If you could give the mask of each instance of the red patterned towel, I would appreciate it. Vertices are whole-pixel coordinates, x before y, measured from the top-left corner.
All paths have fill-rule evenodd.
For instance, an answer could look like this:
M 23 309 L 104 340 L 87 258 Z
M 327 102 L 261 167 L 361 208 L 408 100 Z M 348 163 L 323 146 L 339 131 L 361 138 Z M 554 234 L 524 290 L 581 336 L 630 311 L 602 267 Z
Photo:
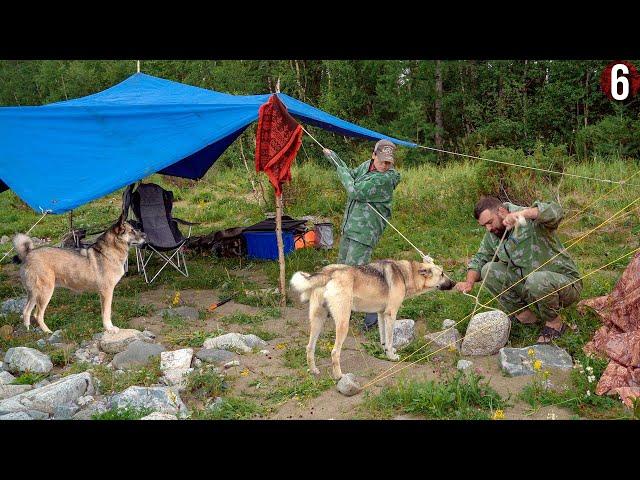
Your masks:
M 288 112 L 283 104 L 275 94 L 269 98 L 268 102 L 262 105 L 259 110 L 258 125 L 256 139 L 256 172 L 264 171 L 267 175 L 276 192 L 277 197 L 282 195 L 282 182 L 288 182 L 291 178 L 290 169 L 300 147 L 302 139 L 302 128 Z

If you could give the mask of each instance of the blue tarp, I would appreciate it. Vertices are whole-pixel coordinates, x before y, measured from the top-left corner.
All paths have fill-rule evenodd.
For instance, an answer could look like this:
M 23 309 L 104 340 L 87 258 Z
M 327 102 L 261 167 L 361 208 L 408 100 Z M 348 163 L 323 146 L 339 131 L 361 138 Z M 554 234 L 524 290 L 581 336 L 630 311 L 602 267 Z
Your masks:
M 35 107 L 0 107 L 0 179 L 34 210 L 63 213 L 114 191 L 157 172 L 192 179 L 200 179 L 227 147 L 253 122 L 257 120 L 259 107 L 268 100 L 270 94 L 245 96 L 226 94 L 137 73 L 107 90 L 81 98 Z M 303 123 L 313 125 L 344 135 L 376 140 L 385 138 L 406 146 L 416 145 L 392 138 L 345 121 L 284 94 L 278 94 L 291 114 Z

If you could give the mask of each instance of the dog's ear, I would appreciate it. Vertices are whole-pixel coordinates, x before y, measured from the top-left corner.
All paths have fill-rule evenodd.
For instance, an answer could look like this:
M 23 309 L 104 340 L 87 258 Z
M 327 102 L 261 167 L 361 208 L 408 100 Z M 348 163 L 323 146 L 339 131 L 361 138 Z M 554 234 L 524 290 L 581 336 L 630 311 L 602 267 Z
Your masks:
M 125 220 L 124 214 L 123 212 L 117 220 L 115 226 L 115 233 L 119 235 L 125 232 L 125 228 L 124 224 Z
M 427 278 L 433 277 L 432 276 L 433 274 L 432 269 L 428 268 L 422 268 L 418 270 L 418 272 L 419 274 Z

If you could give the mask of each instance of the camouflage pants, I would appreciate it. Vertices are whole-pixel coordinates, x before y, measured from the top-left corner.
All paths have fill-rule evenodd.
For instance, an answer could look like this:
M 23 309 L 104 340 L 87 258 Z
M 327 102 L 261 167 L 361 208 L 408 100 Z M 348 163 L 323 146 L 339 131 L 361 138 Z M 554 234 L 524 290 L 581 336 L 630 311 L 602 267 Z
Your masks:
M 338 259 L 337 263 L 355 266 L 356 265 L 363 265 L 369 263 L 372 255 L 373 247 L 361 243 L 351 239 L 343 235 L 340 242 Z
M 529 307 L 544 322 L 552 320 L 558 316 L 560 309 L 568 306 L 579 300 L 582 287 L 581 281 L 568 285 L 574 278 L 555 272 L 540 270 L 532 273 L 522 281 L 500 296 L 498 300 L 507 315 L 539 299 L 546 297 Z M 489 262 L 482 267 L 482 279 L 489 271 L 489 275 L 484 284 L 488 291 L 494 296 L 499 294 L 522 278 L 518 272 L 503 262 Z M 550 295 L 545 296 L 561 288 L 562 289 Z

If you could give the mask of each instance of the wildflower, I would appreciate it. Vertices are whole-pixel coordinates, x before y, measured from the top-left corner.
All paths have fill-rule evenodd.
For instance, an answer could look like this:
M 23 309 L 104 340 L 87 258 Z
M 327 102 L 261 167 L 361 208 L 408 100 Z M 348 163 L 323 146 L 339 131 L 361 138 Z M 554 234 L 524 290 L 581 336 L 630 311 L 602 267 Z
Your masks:
M 174 306 L 179 304 L 180 302 L 180 292 L 176 292 L 172 301 L 172 305 Z
M 275 345 L 275 348 L 279 350 L 280 350 L 284 349 L 286 345 L 283 343 L 279 343 Z
M 587 390 L 586 392 L 586 396 L 589 397 L 591 396 L 591 394 L 590 390 Z
M 546 369 L 543 373 L 543 377 L 546 379 L 550 376 L 550 372 L 547 370 Z
M 529 348 L 528 351 L 528 355 L 532 357 L 535 355 L 535 352 L 533 348 Z
M 593 368 L 591 366 L 587 366 L 585 369 L 591 374 L 593 373 Z
M 240 372 L 240 375 L 244 377 L 249 375 L 249 371 L 246 367 L 244 370 Z
M 540 360 L 536 360 L 533 365 L 534 370 L 539 371 L 542 367 L 542 362 Z
M 449 345 L 448 350 L 451 352 L 456 352 L 457 350 L 457 348 L 453 345 Z
M 493 416 L 493 420 L 497 420 L 504 419 L 504 411 L 500 409 L 499 409 L 495 411 Z
M 588 382 L 591 383 L 595 381 L 595 376 L 593 375 L 589 375 L 587 378 Z
M 556 418 L 557 418 L 555 413 L 554 412 L 550 412 L 549 414 L 548 412 L 547 419 L 550 420 L 556 420 Z

